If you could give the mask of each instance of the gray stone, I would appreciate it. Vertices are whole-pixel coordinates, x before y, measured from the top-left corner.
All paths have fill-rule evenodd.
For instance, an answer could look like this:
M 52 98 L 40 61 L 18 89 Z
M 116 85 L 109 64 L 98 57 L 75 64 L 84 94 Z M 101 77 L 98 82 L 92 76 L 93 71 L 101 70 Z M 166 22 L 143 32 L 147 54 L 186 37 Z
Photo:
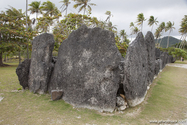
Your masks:
M 29 88 L 32 92 L 41 94 L 46 93 L 48 89 L 48 85 L 52 69 L 52 53 L 54 46 L 54 44 L 55 42 L 52 34 L 45 33 L 35 37 L 35 38 L 32 42 L 32 52 L 30 69 L 29 76 Z
M 176 59 L 174 56 L 173 59 L 171 62 L 171 63 L 175 63 Z
M 140 31 L 137 36 L 135 40 L 129 45 L 125 59 L 124 70 L 124 74 L 125 76 L 123 84 L 124 88 L 125 96 L 128 103 L 131 107 L 135 106 L 139 104 L 143 101 L 146 94 L 148 82 L 147 84 L 147 72 L 148 68 L 147 63 L 147 56 L 148 58 L 145 41 L 142 33 Z
M 156 48 L 155 49 L 155 57 L 156 61 L 158 59 L 160 59 L 160 55 L 161 53 L 160 49 Z
M 162 60 L 161 59 L 157 59 L 156 61 L 155 59 L 155 75 L 159 75 L 158 74 L 160 70 L 160 65 L 162 64 Z
M 161 56 L 160 54 L 160 58 L 162 61 L 161 67 L 162 65 L 161 69 L 163 69 L 168 62 L 168 60 L 169 54 L 166 52 L 162 52 Z
M 25 89 L 29 87 L 28 84 L 28 78 L 29 74 L 30 64 L 31 60 L 29 59 L 24 60 L 22 63 L 19 64 L 16 70 L 16 73 L 18 77 L 20 85 L 24 88 L 22 89 Z
M 155 73 L 154 69 L 155 71 L 155 57 L 156 59 L 155 54 L 155 44 L 154 37 L 152 33 L 152 32 L 149 31 L 149 33 L 148 31 L 145 37 L 145 41 L 147 49 L 147 56 L 148 54 L 147 62 L 148 60 L 147 64 L 148 68 L 147 72 L 148 74 L 148 80 L 147 78 L 148 82 L 146 83 L 151 84 L 154 78 Z
M 124 98 L 120 97 L 122 96 L 117 96 L 117 101 L 116 106 L 117 104 L 117 109 L 118 111 L 122 111 L 126 109 L 128 107 L 127 103 Z
M 168 59 L 168 63 L 174 63 L 176 61 L 176 57 L 175 59 L 172 55 L 169 55 Z
M 63 93 L 63 91 L 61 90 L 52 90 L 51 93 L 51 99 L 54 101 L 62 99 Z
M 123 106 L 125 105 L 125 101 L 121 96 L 117 96 L 117 103 L 116 103 L 118 107 Z
M 115 110 L 116 104 L 116 97 L 119 86 L 120 78 L 120 71 L 118 67 L 120 63 L 122 57 L 115 44 L 114 34 L 112 32 L 98 28 L 89 29 L 84 25 L 77 30 L 72 32 L 68 38 L 68 39 L 64 40 L 59 49 L 57 62 L 56 62 L 50 83 L 49 91 L 56 89 L 60 89 L 64 91 L 63 100 L 77 107 L 80 107 L 93 109 L 101 111 L 106 111 L 111 112 Z

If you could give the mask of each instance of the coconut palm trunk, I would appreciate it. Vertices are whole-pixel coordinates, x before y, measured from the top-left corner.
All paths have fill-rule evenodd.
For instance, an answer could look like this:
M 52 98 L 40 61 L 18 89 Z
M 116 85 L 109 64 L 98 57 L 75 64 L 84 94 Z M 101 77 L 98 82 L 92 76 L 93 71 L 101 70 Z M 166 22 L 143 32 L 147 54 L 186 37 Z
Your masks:
M 170 34 L 172 32 L 169 32 L 167 43 L 167 47 L 166 48 L 170 47 L 169 46 L 169 42 Z

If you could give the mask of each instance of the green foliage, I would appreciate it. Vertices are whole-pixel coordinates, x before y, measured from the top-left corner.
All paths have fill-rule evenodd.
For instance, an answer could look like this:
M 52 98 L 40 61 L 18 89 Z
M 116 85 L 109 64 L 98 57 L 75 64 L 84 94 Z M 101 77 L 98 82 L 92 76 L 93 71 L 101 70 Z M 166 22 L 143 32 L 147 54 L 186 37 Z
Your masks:
M 5 12 L 2 11 L 0 14 L 0 32 L 0 53 L 8 52 L 21 51 L 23 47 L 25 47 L 27 44 L 26 40 L 28 39 L 32 39 L 35 34 L 37 33 L 33 32 L 26 32 L 25 25 L 25 19 L 26 19 L 24 15 L 21 11 L 22 10 L 16 10 L 16 9 L 12 7 Z
M 124 58 L 125 56 L 127 51 L 128 45 L 128 44 L 130 40 L 129 41 L 126 37 L 126 40 L 122 41 L 121 40 L 119 36 L 117 34 L 115 38 L 116 44 L 116 45 L 119 51 Z M 126 42 L 125 43 L 125 41 L 126 41 Z
M 18 88 L 17 90 L 20 91 L 18 90 L 22 90 L 22 88 Z
M 92 10 L 91 6 L 96 6 L 96 4 L 92 3 L 88 3 L 92 0 L 72 0 L 76 2 L 77 3 L 73 6 L 76 10 L 77 7 L 80 7 L 78 12 L 82 11 L 84 8 L 84 12 L 83 14 L 84 16 L 87 9 L 89 14 L 90 14 Z
M 164 51 L 169 53 L 169 55 L 172 55 L 177 58 L 183 57 L 183 58 L 187 59 L 187 52 L 185 50 L 178 48 L 171 47 L 167 48 L 160 48 L 160 50 Z

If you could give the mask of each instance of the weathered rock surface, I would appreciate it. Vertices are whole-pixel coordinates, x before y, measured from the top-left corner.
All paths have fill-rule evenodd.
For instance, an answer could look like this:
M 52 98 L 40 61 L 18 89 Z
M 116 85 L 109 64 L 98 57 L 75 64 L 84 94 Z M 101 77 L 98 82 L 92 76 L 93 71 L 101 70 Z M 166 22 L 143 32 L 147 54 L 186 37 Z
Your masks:
M 117 107 L 118 111 L 122 111 L 126 109 L 127 107 L 127 102 L 125 102 L 125 101 L 121 96 L 117 96 L 117 104 L 116 102 L 118 109 Z
M 159 59 L 160 59 L 160 55 L 161 53 L 160 49 L 156 48 L 155 49 L 155 56 L 156 60 Z
M 141 103 L 144 99 L 147 89 L 147 84 L 148 86 L 147 79 L 148 75 L 147 74 L 148 69 L 147 62 L 148 55 L 147 54 L 146 47 L 147 49 L 146 44 L 142 33 L 140 31 L 137 36 L 135 40 L 129 45 L 125 59 L 124 70 L 124 74 L 125 76 L 123 84 L 124 88 L 125 96 L 128 103 L 131 107 L 135 106 Z
M 51 93 L 51 99 L 54 101 L 61 99 L 62 99 L 63 93 L 63 91 L 61 90 L 52 90 Z
M 120 77 L 120 71 L 118 67 L 120 63 L 122 57 L 115 44 L 114 34 L 109 31 L 103 30 L 100 28 L 96 28 L 90 29 L 83 25 L 77 30 L 72 32 L 68 38 L 68 39 L 64 40 L 59 49 L 58 58 L 54 68 L 50 83 L 49 91 L 56 89 L 60 89 L 64 92 L 63 99 L 67 102 L 77 107 L 81 107 L 93 109 L 101 111 L 106 111 L 111 112 L 115 109 L 116 105 L 116 99 L 117 91 L 119 87 Z
M 161 68 L 160 64 L 161 65 L 162 64 L 162 60 L 161 59 L 157 59 L 156 61 L 155 59 L 155 75 L 158 75 L 159 72 Z
M 23 88 L 24 89 L 28 88 L 29 87 L 28 84 L 28 78 L 29 74 L 30 64 L 31 60 L 29 59 L 24 60 L 21 64 L 19 64 L 16 70 L 16 73 L 18 77 L 20 84 Z
M 163 69 L 168 62 L 168 60 L 169 54 L 166 52 L 162 52 L 161 56 L 160 54 L 160 59 L 162 60 L 161 69 Z
M 155 44 L 154 37 L 152 33 L 152 32 L 149 31 L 149 33 L 148 31 L 145 37 L 145 41 L 147 49 L 147 56 L 148 54 L 147 61 L 148 61 L 147 64 L 148 68 L 147 70 L 148 76 L 147 81 L 148 85 L 151 84 L 154 78 L 155 73 L 154 69 L 155 71 L 155 57 L 156 59 L 155 54 Z
M 45 33 L 35 37 L 35 38 L 32 42 L 32 52 L 30 69 L 29 76 L 29 88 L 32 92 L 42 94 L 46 92 L 47 92 L 48 88 L 49 79 L 51 74 L 52 66 L 52 53 L 54 46 L 54 42 L 55 42 L 52 34 Z

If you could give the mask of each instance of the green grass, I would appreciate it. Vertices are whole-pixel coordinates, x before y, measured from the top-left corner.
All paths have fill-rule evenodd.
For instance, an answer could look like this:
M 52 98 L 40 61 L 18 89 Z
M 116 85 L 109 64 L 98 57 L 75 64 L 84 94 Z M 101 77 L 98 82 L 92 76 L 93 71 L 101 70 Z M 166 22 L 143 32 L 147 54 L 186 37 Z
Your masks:
M 56 101 L 51 101 L 49 94 L 43 95 L 34 94 L 27 90 L 26 91 L 12 92 L 12 90 L 17 90 L 21 87 L 15 72 L 17 66 L 11 66 L 7 67 L 0 67 L 0 96 L 5 97 L 0 103 L 0 125 L 8 124 L 13 125 L 13 124 L 26 125 L 24 124 L 33 125 L 67 125 L 74 124 L 79 125 L 92 124 L 103 125 L 107 125 L 107 123 L 111 125 L 118 125 L 122 124 L 126 125 L 131 124 L 137 125 L 148 124 L 150 120 L 180 120 L 187 119 L 184 112 L 187 112 L 186 103 L 187 105 L 187 96 L 186 92 L 187 88 L 187 71 L 186 69 L 171 67 L 166 67 L 159 75 L 157 79 L 155 79 L 148 93 L 145 101 L 140 105 L 136 107 L 128 109 L 121 113 L 101 113 L 93 110 L 85 109 L 79 108 L 81 109 L 74 108 L 62 100 Z
M 187 60 L 182 61 L 180 60 L 176 60 L 176 62 L 174 63 L 181 64 L 187 64 Z

